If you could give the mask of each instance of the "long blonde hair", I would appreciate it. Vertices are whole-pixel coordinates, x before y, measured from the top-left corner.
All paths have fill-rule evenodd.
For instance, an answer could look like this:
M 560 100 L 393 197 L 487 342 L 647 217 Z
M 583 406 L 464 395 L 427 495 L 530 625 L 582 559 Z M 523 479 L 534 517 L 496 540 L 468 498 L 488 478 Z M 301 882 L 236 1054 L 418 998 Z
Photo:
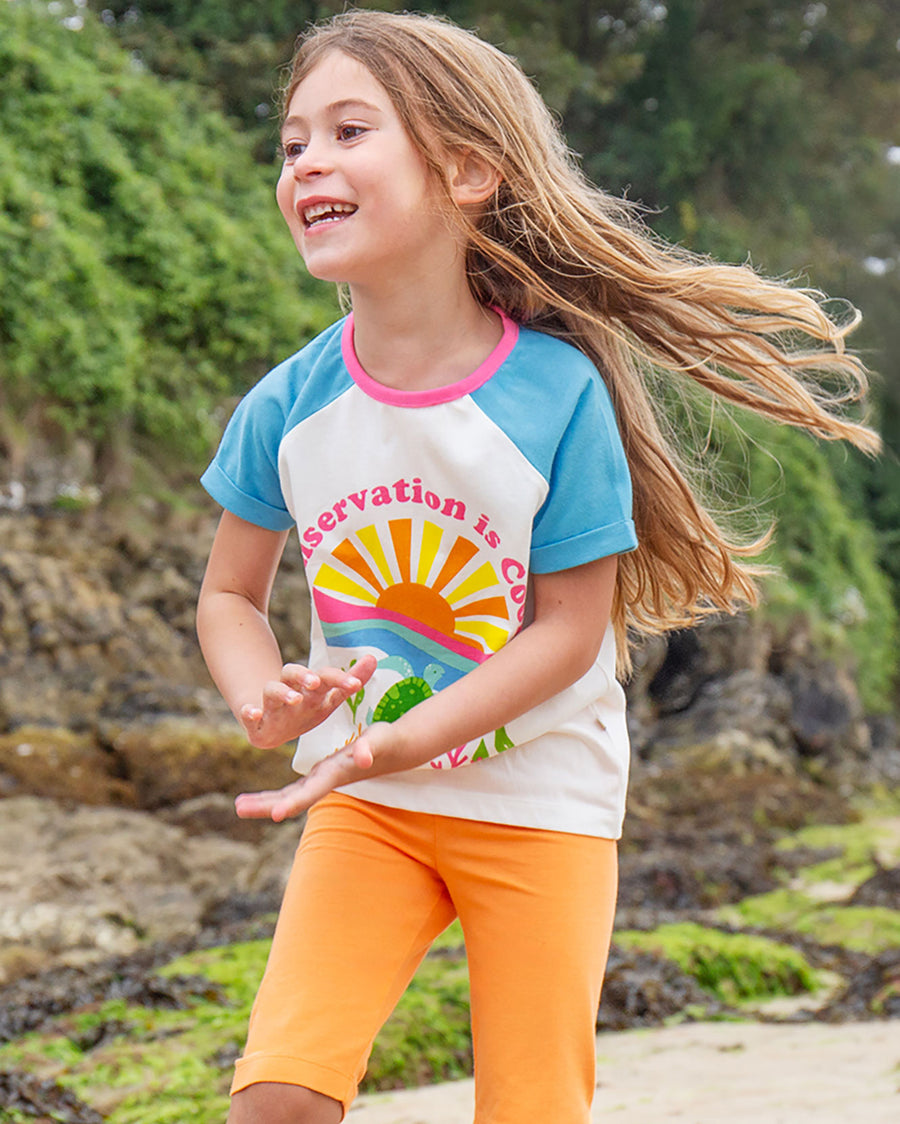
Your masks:
M 542 99 L 512 57 L 440 17 L 354 9 L 315 26 L 300 38 L 284 94 L 285 108 L 300 81 L 329 52 L 338 50 L 362 63 L 387 90 L 409 134 L 450 199 L 444 171 L 448 152 L 470 151 L 499 172 L 500 185 L 479 219 L 467 222 L 469 285 L 481 303 L 498 306 L 514 319 L 568 340 L 593 360 L 610 390 L 632 476 L 638 550 L 620 557 L 613 615 L 622 669 L 628 668 L 627 633 L 659 633 L 693 624 L 702 616 L 757 603 L 760 567 L 744 560 L 758 553 L 769 536 L 742 543 L 729 536 L 702 501 L 666 428 L 651 386 L 660 373 L 677 374 L 724 400 L 829 439 L 844 439 L 871 454 L 880 448 L 875 432 L 843 416 L 845 405 L 862 397 L 867 384 L 862 364 L 845 350 L 844 339 L 860 319 L 855 311 L 840 324 L 826 314 L 821 294 L 763 278 L 747 266 L 723 265 L 661 241 L 642 223 L 637 208 L 598 189 L 585 178 Z

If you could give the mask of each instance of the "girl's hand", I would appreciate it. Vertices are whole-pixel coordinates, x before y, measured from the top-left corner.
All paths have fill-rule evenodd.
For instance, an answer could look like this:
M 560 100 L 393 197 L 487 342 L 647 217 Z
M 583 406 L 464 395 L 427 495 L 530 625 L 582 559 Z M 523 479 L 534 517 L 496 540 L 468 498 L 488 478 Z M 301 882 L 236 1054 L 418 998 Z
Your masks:
M 269 818 L 276 822 L 295 816 L 308 809 L 318 800 L 336 788 L 370 776 L 378 748 L 386 739 L 385 733 L 390 727 L 385 723 L 376 723 L 357 739 L 316 763 L 307 775 L 277 790 L 240 794 L 235 801 L 236 812 L 240 818 Z
M 371 676 L 376 666 L 375 656 L 367 655 L 354 664 L 351 672 L 329 667 L 314 672 L 297 664 L 284 664 L 280 679 L 271 681 L 264 688 L 261 705 L 246 704 L 239 710 L 239 718 L 252 745 L 261 748 L 274 748 L 294 739 L 321 723 L 348 698 L 357 692 Z

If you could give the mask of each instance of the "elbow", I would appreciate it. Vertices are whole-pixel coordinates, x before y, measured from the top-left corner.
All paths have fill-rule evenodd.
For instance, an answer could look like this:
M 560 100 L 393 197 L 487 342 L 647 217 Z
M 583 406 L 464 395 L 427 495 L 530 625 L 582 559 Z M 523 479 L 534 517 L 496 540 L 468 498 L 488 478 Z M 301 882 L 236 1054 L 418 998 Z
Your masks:
M 205 581 L 201 586 L 198 597 L 194 616 L 195 620 L 195 628 L 198 638 L 202 639 L 202 635 L 205 623 L 209 615 L 209 604 L 212 595 Z
M 578 679 L 587 674 L 595 664 L 599 655 L 601 645 L 599 643 L 591 643 L 585 646 L 580 653 L 580 658 L 576 661 L 575 678 Z
M 603 636 L 591 635 L 571 637 L 570 642 L 567 646 L 567 665 L 568 677 L 574 682 L 581 678 L 589 672 L 596 662 L 601 648 Z

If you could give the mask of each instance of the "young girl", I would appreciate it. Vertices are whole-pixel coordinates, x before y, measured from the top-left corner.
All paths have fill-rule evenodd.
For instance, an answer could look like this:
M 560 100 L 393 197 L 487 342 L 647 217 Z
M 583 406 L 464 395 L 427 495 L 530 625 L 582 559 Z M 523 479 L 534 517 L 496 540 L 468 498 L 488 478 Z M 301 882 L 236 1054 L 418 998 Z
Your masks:
M 301 40 L 285 95 L 278 205 L 310 273 L 347 286 L 353 312 L 272 371 L 241 401 L 203 483 L 224 508 L 201 594 L 198 632 L 211 673 L 255 746 L 276 746 L 299 736 L 294 766 L 303 777 L 280 791 L 241 795 L 237 814 L 281 820 L 310 809 L 233 1089 L 231 1124 L 335 1124 L 355 1095 L 373 1039 L 435 936 L 457 915 L 464 928 L 471 980 L 477 1124 L 588 1122 L 594 1082 L 594 1025 L 613 917 L 628 756 L 623 694 L 615 675 L 628 667 L 626 632 L 660 632 L 755 599 L 754 572 L 695 496 L 657 421 L 645 376 L 687 377 L 716 395 L 821 435 L 876 449 L 875 434 L 839 416 L 837 406 L 863 392 L 863 374 L 814 296 L 659 244 L 626 209 L 584 181 L 538 95 L 511 58 L 439 18 L 354 10 L 312 30 Z M 312 596 L 310 669 L 284 664 L 266 618 L 270 590 L 291 525 L 297 528 Z M 825 370 L 831 393 L 799 376 Z

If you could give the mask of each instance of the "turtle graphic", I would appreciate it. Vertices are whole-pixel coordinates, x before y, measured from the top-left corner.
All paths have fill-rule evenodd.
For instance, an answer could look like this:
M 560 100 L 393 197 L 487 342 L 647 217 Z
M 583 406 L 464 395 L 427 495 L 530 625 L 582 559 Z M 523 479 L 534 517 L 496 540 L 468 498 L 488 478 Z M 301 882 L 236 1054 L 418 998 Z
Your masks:
M 367 725 L 376 722 L 393 722 L 418 703 L 431 696 L 435 685 L 445 671 L 438 663 L 429 663 L 425 668 L 422 677 L 414 676 L 411 664 L 403 656 L 392 656 L 379 660 L 378 668 L 389 668 L 399 672 L 404 678 L 389 687 L 368 716 Z

